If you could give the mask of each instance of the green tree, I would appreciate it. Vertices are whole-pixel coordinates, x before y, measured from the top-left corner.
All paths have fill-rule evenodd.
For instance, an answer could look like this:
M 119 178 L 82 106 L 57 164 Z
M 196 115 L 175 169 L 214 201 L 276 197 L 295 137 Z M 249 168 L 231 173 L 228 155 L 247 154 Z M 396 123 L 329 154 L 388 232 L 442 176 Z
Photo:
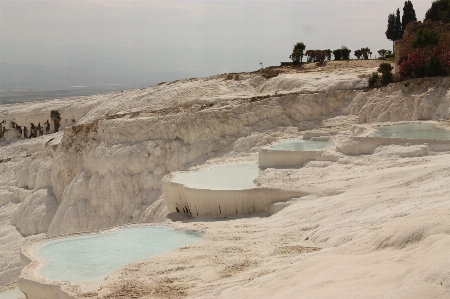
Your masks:
M 329 62 L 331 59 L 332 51 L 329 49 L 324 50 L 326 53 L 326 58 Z
M 51 110 L 50 117 L 54 123 L 54 132 L 58 132 L 60 125 L 61 118 L 60 116 L 60 112 L 59 112 L 56 110 Z
M 361 48 L 361 50 L 360 48 L 361 54 L 365 60 L 368 60 L 369 56 L 369 54 L 371 54 L 370 48 L 366 47 L 365 48 Z
M 384 49 L 382 49 L 378 51 L 379 56 L 383 58 L 392 53 L 392 51 Z
M 341 60 L 342 56 L 342 49 L 335 49 L 337 50 L 333 50 L 334 60 Z
M 351 50 L 349 49 L 344 45 L 342 45 L 341 48 L 342 59 L 345 60 L 349 60 L 350 58 L 350 56 Z
M 394 14 L 389 14 L 388 18 L 388 22 L 387 29 L 385 33 L 386 37 L 393 42 L 393 50 L 394 48 L 394 43 L 397 39 L 395 31 L 395 28 L 396 18 Z
M 408 23 L 412 22 L 413 21 L 417 21 L 416 15 L 413 6 L 412 2 L 408 0 L 409 1 L 405 1 L 403 9 L 402 24 L 402 30 L 404 31 Z
M 401 10 L 397 9 L 395 22 L 394 33 L 395 31 L 396 40 L 398 40 L 402 39 L 403 35 L 402 23 L 401 22 L 400 11 Z
M 293 61 L 293 64 L 296 65 L 300 64 L 304 55 L 304 51 L 306 47 L 304 43 L 303 42 L 299 42 L 294 45 L 294 46 L 292 54 L 291 53 L 290 57 Z
M 61 120 L 60 113 L 56 110 L 51 110 L 50 116 L 53 121 Z
M 397 9 L 396 14 L 389 14 L 388 19 L 388 24 L 387 29 L 385 33 L 387 38 L 392 41 L 393 41 L 393 51 L 395 50 L 394 47 L 395 41 L 402 39 L 403 35 L 402 25 L 400 15 L 400 11 L 401 10 Z
M 433 2 L 431 8 L 426 12 L 425 17 L 425 22 L 426 20 L 433 21 L 441 21 L 445 23 L 450 23 L 450 0 L 438 0 Z

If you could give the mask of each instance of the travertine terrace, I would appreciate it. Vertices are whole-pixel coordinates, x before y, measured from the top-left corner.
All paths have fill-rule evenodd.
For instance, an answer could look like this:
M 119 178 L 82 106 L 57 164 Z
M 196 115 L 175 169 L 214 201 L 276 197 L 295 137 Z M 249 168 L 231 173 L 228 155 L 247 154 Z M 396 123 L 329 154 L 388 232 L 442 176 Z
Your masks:
M 65 126 L 64 131 L 31 139 L 11 139 L 0 144 L 0 285 L 18 281 L 21 269 L 19 252 L 22 245 L 48 236 L 94 231 L 131 223 L 152 222 L 204 232 L 204 238 L 193 245 L 130 265 L 110 275 L 100 290 L 83 293 L 83 288 L 72 285 L 63 286 L 67 298 L 290 298 L 300 295 L 304 298 L 448 298 L 450 291 L 450 245 L 449 154 L 447 149 L 412 143 L 376 144 L 362 152 L 356 142 L 373 129 L 373 124 L 403 121 L 432 121 L 442 127 L 449 127 L 450 107 L 449 78 L 418 79 L 389 85 L 380 89 L 366 90 L 367 78 L 377 65 L 377 61 L 308 66 L 302 71 L 284 70 L 277 76 L 265 76 L 264 72 L 246 73 L 164 83 L 147 88 L 97 96 L 70 103 L 70 109 L 83 112 L 72 126 Z M 331 136 L 335 145 L 301 167 L 281 169 L 268 168 L 254 181 L 258 187 L 297 191 L 308 195 L 281 202 L 269 213 L 241 215 L 226 218 L 202 217 L 191 219 L 176 213 L 168 215 L 161 189 L 162 178 L 173 171 L 204 168 L 231 163 L 256 163 L 258 150 L 281 140 L 300 138 L 306 130 L 322 131 Z M 7 106 L 8 117 L 20 118 L 23 113 L 48 113 L 42 103 Z

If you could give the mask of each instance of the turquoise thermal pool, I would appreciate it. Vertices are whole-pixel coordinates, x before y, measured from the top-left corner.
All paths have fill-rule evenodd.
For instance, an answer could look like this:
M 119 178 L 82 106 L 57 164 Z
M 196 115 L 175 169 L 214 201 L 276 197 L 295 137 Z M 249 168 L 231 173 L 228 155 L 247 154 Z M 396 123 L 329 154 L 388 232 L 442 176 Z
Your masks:
M 144 226 L 137 226 L 123 228 L 103 233 L 69 237 L 47 241 L 36 245 L 34 249 L 42 264 L 38 271 L 40 275 L 51 280 L 76 282 L 91 281 L 102 279 L 114 271 L 123 267 L 128 264 L 190 244 L 202 237 L 200 233 L 179 231 L 166 227 Z
M 17 286 L 16 288 L 10 289 L 4 292 L 1 292 L 0 295 L 0 299 L 14 299 L 25 298 L 25 296 L 20 290 Z
M 174 175 L 172 182 L 183 184 L 191 188 L 217 190 L 240 190 L 253 188 L 255 187 L 254 180 L 259 176 L 260 171 L 257 165 L 253 164 L 234 164 L 230 165 L 220 166 L 204 170 L 188 172 L 179 172 Z
M 374 137 L 397 138 L 418 139 L 425 139 L 450 140 L 450 131 L 436 126 L 434 124 L 414 123 L 409 123 L 405 124 L 399 124 L 388 126 L 379 126 L 375 128 L 379 131 L 371 135 Z
M 333 144 L 332 142 L 325 140 L 290 140 L 275 145 L 269 148 L 269 150 L 280 151 L 315 151 L 323 149 L 332 146 Z

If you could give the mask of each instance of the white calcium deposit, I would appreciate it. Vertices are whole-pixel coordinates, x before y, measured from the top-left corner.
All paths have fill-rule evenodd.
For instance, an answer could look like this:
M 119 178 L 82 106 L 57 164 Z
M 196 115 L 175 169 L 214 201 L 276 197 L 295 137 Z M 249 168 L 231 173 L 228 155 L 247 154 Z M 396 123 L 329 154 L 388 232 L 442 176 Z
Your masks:
M 283 73 L 267 80 L 258 72 L 229 76 L 225 75 L 166 83 L 143 89 L 75 99 L 38 102 L 4 106 L 0 118 L 20 124 L 31 121 L 43 123 L 52 109 L 60 111 L 64 131 L 26 140 L 9 137 L 0 146 L 0 285 L 16 281 L 20 270 L 19 247 L 33 239 L 63 234 L 92 231 L 129 223 L 170 221 L 161 193 L 161 183 L 164 176 L 174 171 L 236 161 L 256 161 L 258 149 L 280 140 L 302 136 L 302 130 L 320 129 L 343 132 L 334 137 L 338 148 L 352 135 L 351 126 L 356 123 L 442 119 L 450 118 L 449 78 L 419 79 L 366 91 L 367 78 L 374 68 L 348 69 L 331 72 Z M 327 285 L 343 289 L 352 277 L 370 277 L 369 269 L 377 263 L 364 262 L 363 254 L 376 256 L 381 264 L 383 253 L 389 263 L 394 263 L 394 256 L 405 248 L 422 252 L 437 241 L 435 234 L 447 233 L 448 225 L 431 230 L 420 227 L 409 227 L 424 233 L 409 248 L 408 233 L 404 232 L 404 238 L 391 236 L 397 224 L 417 219 L 416 212 L 428 219 L 438 212 L 427 212 L 424 207 L 448 209 L 450 202 L 445 198 L 433 199 L 433 205 L 426 204 L 424 191 L 411 192 L 411 207 L 402 195 L 401 182 L 382 188 L 371 181 L 372 177 L 389 185 L 388 176 L 399 177 L 403 171 L 416 171 L 415 165 L 434 165 L 440 173 L 447 154 L 430 153 L 429 149 L 415 145 L 411 148 L 382 146 L 369 158 L 350 157 L 333 150 L 327 150 L 305 167 L 292 170 L 267 169 L 257 183 L 263 186 L 290 190 L 295 189 L 310 194 L 306 201 L 294 200 L 282 204 L 286 208 L 269 218 L 238 219 L 204 225 L 201 217 L 192 222 L 178 224 L 206 230 L 205 238 L 195 248 L 199 253 L 206 252 L 196 265 L 194 257 L 190 263 L 181 252 L 167 256 L 167 266 L 187 275 L 179 292 L 168 287 L 173 294 L 213 297 L 291 297 L 297 294 L 296 283 L 289 282 L 289 287 L 283 287 L 283 279 L 295 279 L 288 263 L 295 263 L 292 269 L 309 277 L 301 286 L 318 298 L 326 298 Z M 131 293 L 139 289 L 138 297 L 150 294 L 152 288 L 160 283 L 163 289 L 171 278 L 169 271 L 148 279 L 147 272 L 166 266 L 149 261 L 135 271 L 144 276 L 133 285 L 133 271 L 126 271 L 119 275 L 130 275 L 116 281 L 114 274 L 101 295 L 119 297 L 118 281 Z M 417 275 L 425 268 L 429 276 L 418 283 L 440 283 L 444 291 L 450 292 L 450 277 L 427 264 L 410 275 Z M 207 251 L 213 248 L 228 263 L 211 274 L 214 254 Z M 356 265 L 354 276 L 348 269 L 340 279 L 341 268 L 349 263 Z M 369 292 L 386 281 L 374 274 L 376 280 L 367 287 Z M 443 173 L 438 174 L 435 189 L 448 184 Z M 338 254 L 350 254 L 352 248 L 358 249 L 355 255 L 334 263 Z M 387 293 L 401 289 L 405 284 L 387 286 Z M 279 250 L 280 254 L 273 257 L 264 254 L 267 250 Z M 263 239 L 268 249 L 258 246 L 256 236 Z M 444 248 L 442 244 L 433 248 L 442 257 Z M 246 257 L 245 252 L 261 258 L 261 262 Z M 302 258 L 311 270 L 300 270 Z M 347 189 L 352 194 L 350 203 L 345 205 Z M 372 247 L 389 249 L 380 253 L 370 251 Z M 281 242 L 279 248 L 269 247 L 270 242 Z M 416 189 L 413 177 L 405 183 Z M 425 172 L 418 187 L 425 185 Z M 359 287 L 364 291 L 366 281 L 362 280 Z M 192 271 L 182 270 L 184 262 Z M 410 271 L 404 263 L 400 271 Z M 271 238 L 261 231 L 278 235 Z M 323 270 L 324 276 L 312 277 Z M 384 171 L 373 176 L 378 168 Z M 381 197 L 383 204 L 374 204 Z M 202 264 L 207 268 L 202 275 Z M 237 291 L 245 285 L 244 292 Z

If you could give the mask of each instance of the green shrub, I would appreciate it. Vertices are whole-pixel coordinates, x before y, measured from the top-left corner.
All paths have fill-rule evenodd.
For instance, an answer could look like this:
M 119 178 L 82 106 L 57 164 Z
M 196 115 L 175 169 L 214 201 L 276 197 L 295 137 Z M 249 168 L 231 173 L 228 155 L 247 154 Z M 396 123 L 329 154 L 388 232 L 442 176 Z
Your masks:
M 369 78 L 368 81 L 369 87 L 371 87 L 375 85 L 380 80 L 379 76 L 377 72 L 373 72 Z
M 72 130 L 74 134 L 77 134 L 81 132 L 82 130 L 83 132 L 84 126 L 82 125 L 74 125 L 76 126 L 72 126 Z
M 362 51 L 360 50 L 356 50 L 355 49 L 354 54 L 357 59 L 360 59 L 362 55 Z
M 450 53 L 445 47 L 439 46 L 434 47 L 429 47 L 415 50 L 415 51 L 399 61 L 399 73 L 404 77 L 427 77 L 442 76 L 450 73 Z
M 411 46 L 414 48 L 421 48 L 437 46 L 439 43 L 440 38 L 439 34 L 435 31 L 430 29 L 426 29 L 422 28 L 417 31 L 413 41 L 411 42 Z
M 392 77 L 392 72 L 393 68 L 391 64 L 386 62 L 384 62 L 380 64 L 378 69 L 377 71 L 382 74 L 381 79 L 381 81 L 382 85 L 386 85 L 392 82 L 393 76 Z
M 436 57 L 433 57 L 426 63 L 425 68 L 425 76 L 428 77 L 432 77 L 445 75 L 446 72 L 445 71 L 442 65 L 440 60 Z

